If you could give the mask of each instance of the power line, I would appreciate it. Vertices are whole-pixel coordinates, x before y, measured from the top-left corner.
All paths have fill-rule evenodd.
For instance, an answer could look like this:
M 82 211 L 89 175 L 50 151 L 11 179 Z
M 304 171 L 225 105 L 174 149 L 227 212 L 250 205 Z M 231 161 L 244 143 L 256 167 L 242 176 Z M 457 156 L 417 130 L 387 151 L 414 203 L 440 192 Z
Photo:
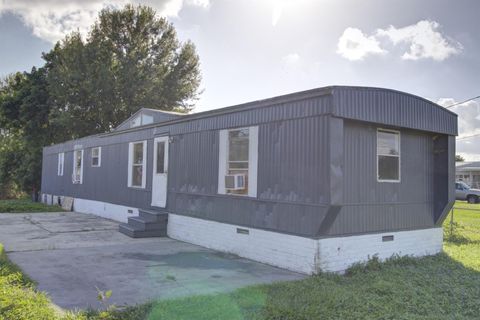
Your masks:
M 480 98 L 480 95 L 472 98 L 470 98 L 461 102 L 455 103 L 451 105 L 444 107 L 447 109 L 455 106 L 460 105 L 467 102 Z M 479 134 L 475 134 L 467 136 L 460 137 L 456 138 L 457 142 L 459 140 L 462 140 L 474 137 L 480 136 L 480 132 Z
M 455 106 L 458 105 L 474 100 L 480 98 L 480 94 L 479 96 L 474 97 L 461 102 L 455 103 L 451 105 L 444 107 L 447 109 Z
M 473 137 L 480 136 L 480 132 L 479 134 L 475 134 L 467 136 L 460 137 L 456 138 L 457 142 L 459 140 L 461 140 Z

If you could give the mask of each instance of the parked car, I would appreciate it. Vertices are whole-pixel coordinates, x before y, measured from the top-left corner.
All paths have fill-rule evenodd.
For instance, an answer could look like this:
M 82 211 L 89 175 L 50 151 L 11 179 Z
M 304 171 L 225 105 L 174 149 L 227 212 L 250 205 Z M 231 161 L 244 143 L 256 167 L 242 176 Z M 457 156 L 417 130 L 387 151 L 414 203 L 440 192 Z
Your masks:
M 457 181 L 455 185 L 456 191 L 456 200 L 465 200 L 469 203 L 478 203 L 480 199 L 480 189 L 474 189 L 472 188 L 464 182 L 462 181 Z

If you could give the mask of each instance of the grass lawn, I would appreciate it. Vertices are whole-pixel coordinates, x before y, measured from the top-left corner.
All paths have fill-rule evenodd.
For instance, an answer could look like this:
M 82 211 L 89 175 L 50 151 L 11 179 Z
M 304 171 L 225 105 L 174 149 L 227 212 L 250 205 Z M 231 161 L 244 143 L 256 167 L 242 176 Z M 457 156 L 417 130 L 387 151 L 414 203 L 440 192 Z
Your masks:
M 383 264 L 373 260 L 366 264 L 352 267 L 345 276 L 330 274 L 322 274 L 299 281 L 243 288 L 227 294 L 200 296 L 151 303 L 130 308 L 126 310 L 99 313 L 95 312 L 85 312 L 45 318 L 41 312 L 28 314 L 27 311 L 36 308 L 48 312 L 47 301 L 44 295 L 34 292 L 30 282 L 19 274 L 19 279 L 11 284 L 0 279 L 0 319 L 69 319 L 147 319 L 230 319 L 371 319 L 480 319 L 480 212 L 474 212 L 467 209 L 476 208 L 480 209 L 480 205 L 458 204 L 456 205 L 467 210 L 455 210 L 454 219 L 454 233 L 450 235 L 450 219 L 445 220 L 444 254 L 419 259 L 407 258 L 392 259 Z M 8 290 L 26 290 L 26 295 L 6 295 L 16 302 L 5 310 L 26 309 L 25 313 L 18 312 L 21 316 L 9 317 L 4 314 L 4 299 L 1 293 L 6 282 Z M 10 265 L 9 270 L 17 270 L 3 258 L 0 264 Z M 2 270 L 0 277 L 5 277 Z
M 61 207 L 56 205 L 52 206 L 49 206 L 42 203 L 37 202 L 33 202 L 29 199 L 16 199 L 14 200 L 0 200 L 0 213 L 18 213 L 41 212 L 56 212 L 65 211 Z

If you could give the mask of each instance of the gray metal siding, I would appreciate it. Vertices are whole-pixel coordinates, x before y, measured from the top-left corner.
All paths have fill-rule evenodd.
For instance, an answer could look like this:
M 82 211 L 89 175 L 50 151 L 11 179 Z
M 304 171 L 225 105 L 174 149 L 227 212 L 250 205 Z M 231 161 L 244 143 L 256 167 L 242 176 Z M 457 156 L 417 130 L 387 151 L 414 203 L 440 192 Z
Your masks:
M 316 233 L 325 215 L 328 201 L 328 177 L 328 166 L 322 165 L 328 163 L 328 116 L 267 123 L 259 126 L 259 138 L 257 199 L 239 196 L 217 195 L 218 173 L 218 131 L 206 131 L 175 136 L 170 147 L 171 174 L 169 180 L 168 210 L 175 213 L 234 224 L 281 231 L 295 234 L 312 235 Z
M 344 169 L 343 173 L 344 181 L 343 185 L 344 203 L 336 220 L 327 234 L 339 234 L 362 233 L 374 231 L 382 231 L 423 227 L 430 227 L 434 226 L 433 215 L 433 135 L 406 129 L 400 129 L 401 135 L 401 183 L 377 182 L 376 138 L 377 128 L 386 126 L 380 126 L 345 120 L 344 127 Z
M 258 198 L 217 195 L 218 174 L 219 130 L 209 130 L 171 135 L 172 140 L 169 146 L 169 169 L 167 210 L 182 214 L 246 226 L 276 230 L 294 234 L 311 235 L 316 233 L 326 213 L 329 196 L 328 177 L 328 116 L 313 117 L 264 123 L 259 125 L 259 135 Z M 100 137 L 69 142 L 67 146 L 50 148 L 49 152 L 71 148 L 75 145 L 81 145 L 84 149 L 84 169 L 83 184 L 71 184 L 71 177 L 73 166 L 73 151 L 67 151 L 65 157 L 65 173 L 61 183 L 55 179 L 47 179 L 41 190 L 46 193 L 59 194 L 93 200 L 104 201 L 134 207 L 149 208 L 151 200 L 151 184 L 153 148 L 153 138 L 148 139 L 147 172 L 146 190 L 127 188 L 128 142 L 142 140 L 153 136 L 153 129 L 145 129 L 119 135 Z M 91 148 L 95 146 L 102 146 L 101 168 L 91 167 Z M 48 171 L 56 169 L 56 161 L 57 153 L 46 154 L 48 164 L 55 163 Z M 173 128 L 169 128 L 173 132 L 179 132 Z
M 444 108 L 422 98 L 397 91 L 373 88 L 337 87 L 333 89 L 334 109 L 333 114 L 339 117 L 376 123 L 440 133 L 453 135 L 457 135 L 457 116 Z
M 151 165 L 153 154 L 153 143 L 150 138 L 147 149 L 147 163 L 146 168 L 147 172 L 146 189 L 130 188 L 127 185 L 128 151 L 128 143 L 123 143 L 107 145 L 102 146 L 102 154 L 101 167 L 91 167 L 91 148 L 84 148 L 83 184 L 72 184 L 73 162 L 73 151 L 65 151 L 64 170 L 64 176 L 57 176 L 57 154 L 44 155 L 47 164 L 45 166 L 47 172 L 43 173 L 45 177 L 42 184 L 42 192 L 46 193 L 107 202 L 129 206 L 145 208 L 150 204 L 151 198 Z
M 260 199 L 311 204 L 329 204 L 329 181 L 328 152 L 329 139 L 328 124 L 329 116 L 318 117 L 271 123 L 260 126 L 259 130 L 258 193 Z
M 313 100 L 301 100 L 288 103 L 275 104 L 264 108 L 252 109 L 219 115 L 214 117 L 193 119 L 186 121 L 154 127 L 138 128 L 133 131 L 129 131 L 118 133 L 100 135 L 87 137 L 51 146 L 45 147 L 43 152 L 50 153 L 57 153 L 66 150 L 72 150 L 75 144 L 80 144 L 86 147 L 90 147 L 99 146 L 151 138 L 156 135 L 178 135 L 211 130 L 218 130 L 227 128 L 242 127 L 256 125 L 278 121 L 283 121 L 313 117 L 329 113 L 331 108 L 331 96 L 322 96 Z
M 208 197 L 192 194 L 185 194 L 177 193 L 170 197 L 168 201 L 173 201 L 174 212 L 194 217 L 244 226 L 258 228 L 299 235 L 308 236 L 314 236 L 326 214 L 328 206 L 313 206 L 290 203 L 285 203 L 270 201 L 253 200 L 245 197 L 217 195 Z
M 172 142 L 169 146 L 169 166 L 168 187 L 169 193 L 183 193 L 213 195 L 217 193 L 218 175 L 218 140 L 219 132 L 210 130 L 188 134 L 177 135 L 172 137 Z
M 453 195 L 452 183 L 447 180 L 454 172 L 454 137 L 443 135 L 442 132 L 456 132 L 456 116 L 422 99 L 389 90 L 332 87 L 333 96 L 323 89 L 227 108 L 228 112 L 213 111 L 200 115 L 185 116 L 180 120 L 133 130 L 87 137 L 44 148 L 42 176 L 42 192 L 113 203 L 132 207 L 149 208 L 151 200 L 153 137 L 168 134 L 172 139 L 170 145 L 167 208 L 171 212 L 228 223 L 314 237 L 429 227 L 442 220 Z M 218 172 L 218 133 L 220 129 L 249 126 L 259 125 L 258 184 L 257 198 L 217 194 Z M 398 184 L 376 183 L 376 127 L 387 127 L 391 123 L 402 132 L 402 182 Z M 127 188 L 128 142 L 148 140 L 146 189 Z M 84 168 L 83 185 L 71 184 L 74 145 L 81 145 L 84 150 Z M 447 156 L 434 157 L 433 135 L 448 139 Z M 91 147 L 102 146 L 101 168 L 91 167 Z M 435 167 L 442 171 L 440 196 L 435 194 L 433 179 Z M 64 177 L 57 177 L 57 156 L 58 152 L 65 152 Z M 412 114 L 412 107 L 426 109 Z M 431 124 L 425 121 L 426 116 L 432 116 Z M 384 107 L 394 114 L 383 113 Z M 440 134 L 428 133 L 437 130 Z

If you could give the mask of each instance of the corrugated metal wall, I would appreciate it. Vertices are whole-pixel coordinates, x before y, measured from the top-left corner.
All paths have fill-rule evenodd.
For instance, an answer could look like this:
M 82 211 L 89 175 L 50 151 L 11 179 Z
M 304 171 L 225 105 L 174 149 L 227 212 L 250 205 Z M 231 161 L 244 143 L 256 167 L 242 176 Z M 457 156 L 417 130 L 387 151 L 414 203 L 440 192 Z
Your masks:
M 430 227 L 434 226 L 433 213 L 433 134 L 424 133 L 407 129 L 401 129 L 401 183 L 377 182 L 376 142 L 377 125 L 345 120 L 344 125 L 344 182 L 343 186 L 344 202 L 336 220 L 327 234 L 346 234 L 360 232 L 393 230 L 400 229 L 411 229 L 417 227 Z
M 454 135 L 457 135 L 457 120 L 456 115 L 441 107 L 425 99 L 401 92 L 376 88 L 348 87 L 334 87 L 333 91 L 334 107 L 333 113 L 339 117 L 391 125 L 401 127 Z
M 169 135 L 173 138 L 170 146 L 167 209 L 172 212 L 250 227 L 262 228 L 311 237 L 427 227 L 434 225 L 434 211 L 435 193 L 433 187 L 434 164 L 432 130 L 456 132 L 455 117 L 445 111 L 433 126 L 421 119 L 436 113 L 437 107 L 418 98 L 388 90 L 383 91 L 376 89 L 357 96 L 358 87 L 350 93 L 347 87 L 343 96 L 333 98 L 323 90 L 321 95 L 315 96 L 316 91 L 300 94 L 295 101 L 292 96 L 265 101 L 246 105 L 244 110 L 236 106 L 226 113 L 210 112 L 208 117 L 186 116 L 189 120 L 127 131 L 89 137 L 45 148 L 42 181 L 42 192 L 108 202 L 142 208 L 150 208 L 153 149 L 153 137 L 160 135 Z M 258 184 L 258 199 L 217 194 L 218 172 L 218 129 L 259 125 Z M 386 126 L 370 122 L 404 124 L 408 128 L 417 126 L 424 131 L 401 129 L 402 135 L 402 182 L 398 184 L 376 183 L 376 128 Z M 127 188 L 128 142 L 148 140 L 146 189 Z M 74 145 L 84 148 L 84 176 L 82 185 L 71 184 Z M 102 164 L 100 168 L 91 167 L 91 147 L 102 146 Z M 66 152 L 64 177 L 57 177 L 57 152 Z M 344 117 L 363 120 L 362 112 L 369 114 L 370 123 L 343 119 L 334 115 L 334 103 L 336 111 Z M 412 106 L 425 109 L 417 121 L 409 111 Z M 437 161 L 443 162 L 455 156 L 449 143 L 447 150 L 448 156 Z M 382 108 L 388 108 L 394 115 L 383 113 Z M 448 195 L 452 194 L 451 185 L 446 186 Z M 451 166 L 437 163 L 440 168 Z M 449 182 L 442 178 L 441 185 Z M 366 106 L 374 104 L 374 109 Z
M 127 132 L 120 134 L 90 137 L 45 148 L 46 171 L 43 177 L 42 192 L 65 195 L 149 209 L 151 201 L 151 187 L 153 136 L 168 133 L 172 138 L 169 153 L 169 172 L 167 209 L 173 212 L 247 226 L 276 230 L 295 234 L 312 235 L 317 231 L 326 211 L 328 200 L 328 166 L 320 164 L 328 164 L 328 116 L 317 116 L 327 112 L 330 98 L 326 96 L 314 101 L 305 100 L 242 113 L 228 114 L 209 119 L 191 121 L 185 124 L 178 124 Z M 217 195 L 218 171 L 218 129 L 259 124 L 259 136 L 258 199 Z M 147 173 L 146 189 L 142 190 L 127 187 L 128 142 L 148 140 Z M 73 166 L 73 149 L 76 145 L 84 148 L 84 169 L 83 184 L 72 184 L 71 177 Z M 102 146 L 102 164 L 100 168 L 91 167 L 91 147 Z M 57 152 L 66 151 L 64 177 L 56 176 Z

